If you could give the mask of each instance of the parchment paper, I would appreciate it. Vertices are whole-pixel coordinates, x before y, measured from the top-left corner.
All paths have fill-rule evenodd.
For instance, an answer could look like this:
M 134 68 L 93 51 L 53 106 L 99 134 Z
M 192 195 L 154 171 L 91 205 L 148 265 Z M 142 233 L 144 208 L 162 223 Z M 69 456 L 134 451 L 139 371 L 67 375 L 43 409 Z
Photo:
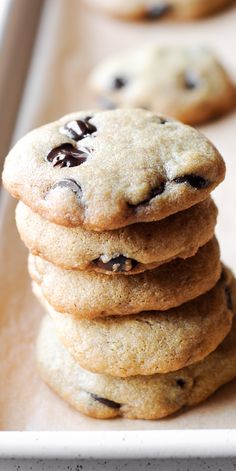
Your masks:
M 220 428 L 236 428 L 236 382 L 224 387 L 205 403 L 181 415 L 155 422 L 122 420 L 102 421 L 87 418 L 76 412 L 59 398 L 41 381 L 37 372 L 34 355 L 34 344 L 43 311 L 31 293 L 30 281 L 26 269 L 26 251 L 17 234 L 14 221 L 14 210 L 15 202 L 5 194 L 1 201 L 0 240 L 0 412 L 0 430 L 109 430 Z M 71 111 L 95 106 L 86 89 L 86 76 L 92 65 L 111 52 L 151 42 L 183 44 L 207 44 L 217 52 L 236 80 L 236 7 L 208 19 L 193 23 L 155 23 L 141 24 L 118 21 L 87 10 L 79 0 L 48 0 L 44 11 L 37 45 L 25 94 L 15 139 L 22 135 L 31 128 Z M 215 192 L 215 198 L 220 210 L 217 232 L 221 244 L 223 260 L 236 270 L 236 219 L 235 215 L 236 195 L 236 112 L 200 129 L 212 140 L 222 153 L 226 161 L 228 171 L 226 180 Z

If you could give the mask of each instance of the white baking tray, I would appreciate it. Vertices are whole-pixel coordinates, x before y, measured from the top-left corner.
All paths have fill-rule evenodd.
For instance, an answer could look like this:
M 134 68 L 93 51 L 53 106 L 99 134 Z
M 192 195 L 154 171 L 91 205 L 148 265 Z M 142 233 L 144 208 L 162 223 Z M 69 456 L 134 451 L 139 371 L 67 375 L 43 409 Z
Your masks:
M 2 432 L 0 436 L 0 458 L 38 458 L 51 459 L 55 458 L 62 459 L 134 459 L 200 458 L 215 458 L 236 457 L 236 430 L 212 430 L 190 430 L 142 431 L 112 431 L 106 430 L 99 432 L 90 431 L 86 432 L 8 432 Z
M 0 458 L 16 457 L 71 458 L 112 458 L 227 457 L 236 455 L 236 381 L 222 388 L 209 400 L 195 408 L 159 421 L 131 421 L 123 419 L 100 421 L 83 416 L 75 411 L 50 391 L 40 379 L 35 366 L 34 345 L 42 313 L 42 309 L 32 295 L 26 269 L 26 252 L 18 237 L 14 222 L 14 201 L 4 193 L 0 205 L 0 425 Z M 70 0 L 70 9 L 67 0 L 47 0 L 16 130 L 14 140 L 36 125 L 49 121 L 74 109 L 95 107 L 86 89 L 86 75 L 94 63 L 112 51 L 150 42 L 187 44 L 207 43 L 216 51 L 236 79 L 236 30 L 236 8 L 206 20 L 196 23 L 179 24 L 163 23 L 145 25 L 118 21 L 87 11 L 78 0 Z M 217 231 L 222 249 L 222 258 L 236 271 L 236 246 L 235 242 L 236 226 L 235 212 L 236 192 L 235 178 L 236 174 L 235 141 L 236 112 L 202 128 L 224 155 L 228 169 L 226 181 L 215 193 L 215 198 L 220 210 L 219 222 Z

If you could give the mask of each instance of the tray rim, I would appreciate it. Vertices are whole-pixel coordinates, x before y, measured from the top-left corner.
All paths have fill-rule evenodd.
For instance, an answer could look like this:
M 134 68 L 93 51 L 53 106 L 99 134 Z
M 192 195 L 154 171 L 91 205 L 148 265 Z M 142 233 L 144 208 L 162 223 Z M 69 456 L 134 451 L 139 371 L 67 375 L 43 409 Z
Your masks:
M 109 431 L 41 432 L 0 432 L 0 459 L 20 458 L 69 459 L 147 459 L 194 458 L 228 458 L 236 457 L 236 429 L 224 429 L 216 430 L 212 429 L 178 430 L 169 430 Z

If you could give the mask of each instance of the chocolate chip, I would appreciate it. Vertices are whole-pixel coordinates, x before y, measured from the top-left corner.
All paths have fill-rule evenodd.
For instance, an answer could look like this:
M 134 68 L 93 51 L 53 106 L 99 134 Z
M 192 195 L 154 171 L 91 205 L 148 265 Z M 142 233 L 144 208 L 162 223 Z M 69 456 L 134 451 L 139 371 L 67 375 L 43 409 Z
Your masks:
M 138 263 L 136 260 L 128 258 L 122 255 L 117 256 L 111 259 L 107 262 L 103 262 L 102 257 L 100 257 L 92 262 L 97 266 L 97 267 L 107 271 L 116 272 L 114 273 L 121 272 L 128 272 L 135 268 L 136 267 Z
M 81 150 L 74 148 L 72 144 L 66 143 L 57 147 L 50 151 L 46 158 L 47 160 L 48 161 L 52 163 L 53 167 L 57 167 L 61 168 L 66 167 L 73 167 L 78 166 L 85 162 L 86 161 L 88 156 L 84 151 L 85 150 Z
M 226 274 L 224 270 L 222 270 L 221 274 L 220 281 L 226 282 L 227 279 Z
M 121 406 L 122 405 L 118 403 L 108 399 L 100 397 L 98 395 L 91 393 L 89 393 L 92 398 L 96 401 L 99 402 L 104 405 L 111 408 L 115 409 L 119 409 Z
M 227 302 L 227 306 L 229 310 L 233 310 L 233 303 L 232 294 L 230 289 L 227 285 L 225 288 L 225 293 Z
M 113 79 L 111 86 L 113 90 L 117 90 L 122 88 L 126 86 L 127 82 L 127 81 L 128 80 L 123 77 L 117 77 Z
M 72 179 L 67 178 L 62 180 L 61 180 L 55 184 L 52 188 L 53 189 L 54 189 L 58 187 L 64 188 L 62 187 L 68 188 L 74 192 L 77 196 L 81 196 L 82 192 L 82 190 L 80 186 L 76 181 Z
M 165 2 L 162 3 L 158 5 L 154 5 L 150 8 L 148 10 L 145 15 L 147 19 L 152 20 L 158 19 L 164 16 L 169 13 L 172 9 L 171 5 L 170 5 Z
M 208 187 L 210 183 L 210 181 L 203 178 L 203 177 L 197 175 L 189 174 L 191 175 L 186 175 L 178 177 L 176 177 L 173 181 L 178 184 L 183 183 L 185 183 L 197 189 L 203 189 Z
M 180 385 L 181 390 L 182 389 L 185 387 L 186 383 L 186 381 L 184 379 L 180 378 L 181 379 L 177 379 L 176 382 L 179 387 Z
M 68 137 L 76 141 L 78 141 L 82 139 L 88 135 L 90 135 L 97 131 L 97 128 L 91 123 L 90 122 L 91 116 L 87 117 L 83 120 L 73 120 L 69 122 L 63 127 L 60 130 L 61 133 L 66 135 Z
M 159 186 L 151 190 L 150 197 L 150 199 L 154 198 L 154 197 L 159 195 L 163 193 L 165 189 L 165 184 L 163 181 Z
M 168 119 L 161 117 L 159 119 L 159 123 L 157 124 L 164 124 L 168 123 Z
M 150 202 L 150 200 L 157 196 L 162 194 L 164 192 L 165 188 L 165 183 L 163 182 L 161 182 L 157 187 L 152 189 L 150 192 L 149 196 L 144 200 L 136 204 L 129 203 L 129 206 L 136 206 Z
M 199 83 L 199 78 L 197 74 L 192 71 L 186 71 L 184 77 L 184 84 L 185 88 L 191 90 L 197 88 L 197 87 Z

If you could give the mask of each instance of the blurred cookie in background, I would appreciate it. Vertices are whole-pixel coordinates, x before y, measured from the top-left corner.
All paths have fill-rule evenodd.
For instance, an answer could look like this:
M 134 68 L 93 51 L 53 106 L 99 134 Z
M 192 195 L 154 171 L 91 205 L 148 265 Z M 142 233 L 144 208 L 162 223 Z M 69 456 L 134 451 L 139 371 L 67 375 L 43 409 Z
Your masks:
M 96 67 L 91 74 L 89 82 L 91 90 L 98 99 L 101 107 L 106 108 L 138 107 L 162 113 L 178 119 L 188 124 L 197 124 L 219 116 L 231 110 L 235 105 L 236 99 L 235 86 L 232 82 L 227 72 L 214 55 L 208 50 L 202 47 L 177 47 L 152 45 L 144 48 L 122 53 L 109 57 Z
M 211 14 L 232 3 L 232 0 L 153 0 L 85 0 L 86 3 L 108 14 L 125 19 L 132 20 L 149 20 L 153 21 L 168 18 L 188 20 L 200 18 Z

